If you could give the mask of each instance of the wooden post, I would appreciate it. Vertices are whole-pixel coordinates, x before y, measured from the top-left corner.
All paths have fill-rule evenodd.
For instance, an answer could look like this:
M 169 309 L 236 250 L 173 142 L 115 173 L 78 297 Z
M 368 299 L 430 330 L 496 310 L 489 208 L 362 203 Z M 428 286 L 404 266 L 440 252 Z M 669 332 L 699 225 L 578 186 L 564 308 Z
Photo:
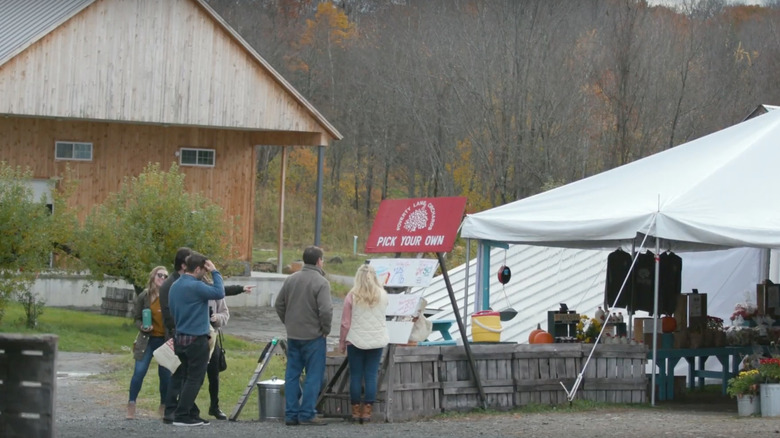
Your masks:
M 394 357 L 396 348 L 396 344 L 391 344 L 388 348 L 387 359 L 385 368 L 385 372 L 387 376 L 387 385 L 385 395 L 385 411 L 386 422 L 392 423 L 393 419 L 392 413 L 393 409 L 393 401 L 394 369 L 395 361 Z
M 288 148 L 283 146 L 282 151 L 281 167 L 280 176 L 280 187 L 279 210 L 278 250 L 277 261 L 277 273 L 283 273 L 283 246 L 284 224 L 284 215 L 285 193 L 286 171 L 288 155 Z

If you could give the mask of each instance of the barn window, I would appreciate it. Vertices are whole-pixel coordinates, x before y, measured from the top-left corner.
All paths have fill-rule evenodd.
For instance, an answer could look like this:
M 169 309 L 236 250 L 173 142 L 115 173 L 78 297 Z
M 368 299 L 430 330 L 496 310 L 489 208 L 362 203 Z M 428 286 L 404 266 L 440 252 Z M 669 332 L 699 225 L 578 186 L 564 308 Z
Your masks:
M 215 163 L 215 149 L 180 148 L 180 165 L 185 166 L 197 166 L 214 167 Z
M 69 160 L 92 161 L 93 143 L 77 142 L 56 141 L 55 144 L 55 160 Z

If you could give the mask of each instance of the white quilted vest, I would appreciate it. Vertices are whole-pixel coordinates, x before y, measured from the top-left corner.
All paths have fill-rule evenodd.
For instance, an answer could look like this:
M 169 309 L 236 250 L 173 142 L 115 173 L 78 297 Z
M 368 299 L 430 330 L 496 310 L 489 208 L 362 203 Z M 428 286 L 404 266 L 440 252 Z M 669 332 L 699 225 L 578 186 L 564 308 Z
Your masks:
M 389 342 L 385 320 L 386 322 L 385 314 L 388 302 L 386 294 L 382 294 L 378 303 L 372 307 L 369 307 L 364 304 L 358 305 L 353 302 L 351 324 L 346 340 L 356 347 L 363 350 L 379 348 L 385 347 Z

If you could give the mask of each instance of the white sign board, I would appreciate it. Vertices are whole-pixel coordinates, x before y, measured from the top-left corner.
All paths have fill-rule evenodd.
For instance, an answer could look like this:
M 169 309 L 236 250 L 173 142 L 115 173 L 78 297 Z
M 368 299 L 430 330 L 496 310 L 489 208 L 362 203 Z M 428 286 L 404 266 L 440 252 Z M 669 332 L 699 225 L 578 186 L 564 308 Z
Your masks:
M 409 343 L 409 339 L 411 334 L 414 323 L 410 321 L 387 321 L 386 326 L 389 338 L 389 342 L 392 344 L 405 344 Z
M 383 259 L 370 259 L 369 262 L 376 272 L 381 284 L 387 287 L 425 287 L 429 285 L 433 277 L 438 266 L 438 260 L 434 259 Z
M 388 294 L 388 305 L 386 311 L 386 316 L 412 316 L 417 312 L 422 292 L 412 294 Z

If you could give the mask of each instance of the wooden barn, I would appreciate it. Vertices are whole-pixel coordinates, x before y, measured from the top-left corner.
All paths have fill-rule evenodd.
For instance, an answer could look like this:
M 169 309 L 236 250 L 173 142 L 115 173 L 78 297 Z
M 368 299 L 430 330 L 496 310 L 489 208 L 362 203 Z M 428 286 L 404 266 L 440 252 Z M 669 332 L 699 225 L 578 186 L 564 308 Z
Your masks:
M 138 175 L 150 163 L 159 163 L 164 170 L 174 162 L 180 165 L 190 187 L 219 204 L 230 216 L 238 218 L 239 230 L 233 240 L 242 260 L 251 260 L 255 199 L 256 145 L 325 147 L 342 135 L 203 0 L 5 0 L 0 3 L 0 161 L 31 168 L 35 178 L 44 181 L 64 177 L 68 166 L 80 182 L 74 201 L 86 212 L 116 190 L 125 177 Z

